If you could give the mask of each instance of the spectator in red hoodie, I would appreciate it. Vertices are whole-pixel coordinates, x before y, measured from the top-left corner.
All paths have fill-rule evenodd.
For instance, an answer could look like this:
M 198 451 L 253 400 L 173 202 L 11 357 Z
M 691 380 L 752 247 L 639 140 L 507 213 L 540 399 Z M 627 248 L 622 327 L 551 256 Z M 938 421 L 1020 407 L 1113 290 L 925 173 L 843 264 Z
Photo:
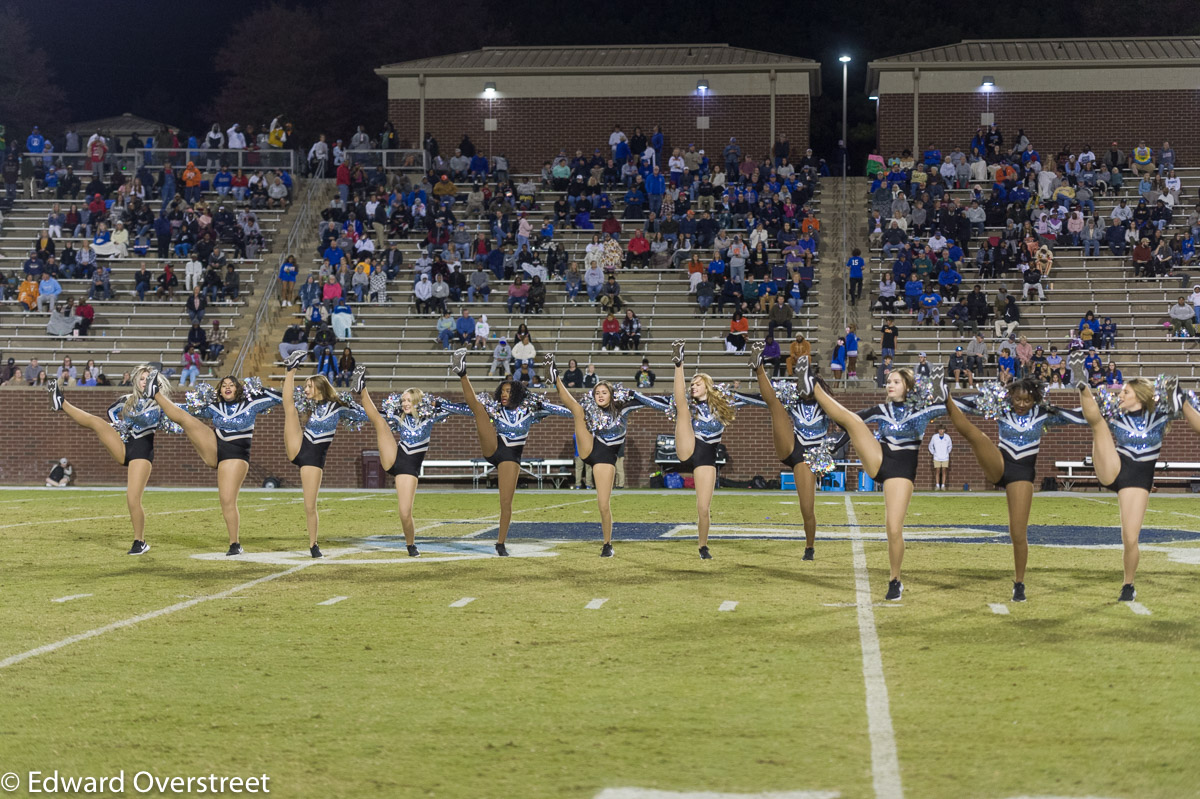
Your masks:
M 348 205 L 351 179 L 351 174 L 349 165 L 345 160 L 337 167 L 336 174 L 336 184 L 341 200 L 344 205 Z
M 650 248 L 650 242 L 644 235 L 642 230 L 638 229 L 630 241 L 628 247 L 627 267 L 632 268 L 635 266 L 635 260 L 640 267 L 645 268 L 648 264 L 648 255 Z

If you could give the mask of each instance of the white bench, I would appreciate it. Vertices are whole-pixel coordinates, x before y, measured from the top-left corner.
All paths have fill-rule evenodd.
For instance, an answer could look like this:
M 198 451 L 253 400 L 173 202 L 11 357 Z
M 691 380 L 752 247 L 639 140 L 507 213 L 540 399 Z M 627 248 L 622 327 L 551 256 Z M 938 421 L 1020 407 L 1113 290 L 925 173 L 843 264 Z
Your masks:
M 1200 482 L 1200 462 L 1169 462 L 1157 461 L 1155 465 L 1155 482 L 1172 482 L 1187 483 Z M 1094 465 L 1089 461 L 1055 461 L 1055 467 L 1061 471 L 1058 476 L 1064 491 L 1070 491 L 1078 483 L 1099 484 L 1094 471 Z M 1190 472 L 1193 474 L 1168 474 L 1172 472 Z M 1161 475 L 1160 472 L 1169 472 Z
M 456 460 L 425 460 L 421 465 L 420 477 L 434 479 L 472 479 L 474 489 L 479 487 L 481 481 L 486 484 L 496 467 L 483 458 Z M 573 478 L 574 459 L 557 459 L 523 458 L 520 463 L 520 469 L 537 481 L 537 488 L 542 489 L 545 480 L 549 479 L 556 489 L 561 487 L 562 483 Z M 462 470 L 471 469 L 470 474 L 463 471 L 455 473 L 427 472 L 427 470 L 455 469 Z

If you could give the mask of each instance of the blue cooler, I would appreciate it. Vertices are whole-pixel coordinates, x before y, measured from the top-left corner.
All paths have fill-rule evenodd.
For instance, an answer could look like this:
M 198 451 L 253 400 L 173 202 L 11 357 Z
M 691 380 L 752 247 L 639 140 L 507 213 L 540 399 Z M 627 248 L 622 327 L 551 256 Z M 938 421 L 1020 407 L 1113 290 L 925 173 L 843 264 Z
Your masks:
M 781 472 L 780 481 L 780 489 L 786 491 L 791 491 L 795 490 L 795 478 L 793 472 Z
M 836 471 L 828 474 L 823 477 L 821 483 L 821 491 L 845 491 L 845 472 L 841 471 Z

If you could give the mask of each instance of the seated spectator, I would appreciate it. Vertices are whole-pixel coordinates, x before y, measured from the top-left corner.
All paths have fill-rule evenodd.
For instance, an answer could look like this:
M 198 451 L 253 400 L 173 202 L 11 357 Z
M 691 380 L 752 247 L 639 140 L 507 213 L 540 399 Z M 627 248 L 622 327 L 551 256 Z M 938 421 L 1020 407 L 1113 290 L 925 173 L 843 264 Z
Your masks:
M 335 387 L 350 387 L 351 383 L 351 378 L 356 366 L 356 360 L 353 355 L 350 347 L 345 346 L 343 352 L 337 361 L 335 383 Z
M 281 342 L 278 347 L 281 360 L 286 361 L 293 352 L 301 351 L 308 352 L 308 344 L 302 327 L 297 324 L 293 324 L 286 329 Z
M 436 323 L 436 337 L 442 345 L 444 349 L 451 350 L 456 334 L 456 322 L 451 316 L 448 309 L 443 308 L 440 316 Z
M 195 348 L 200 354 L 202 359 L 207 360 L 209 347 L 207 337 L 204 330 L 200 327 L 198 323 L 192 323 L 191 327 L 188 332 L 187 343 Z
M 603 292 L 600 298 L 600 304 L 603 309 L 614 311 L 619 311 L 624 307 L 625 303 L 621 297 L 621 288 L 614 276 L 610 275 L 607 280 L 603 288 Z
M 725 347 L 727 353 L 744 352 L 748 341 L 748 323 L 740 309 L 735 309 L 731 318 L 729 330 L 725 340 Z
M 180 388 L 184 387 L 188 385 L 194 387 L 199 374 L 199 369 L 201 365 L 201 356 L 192 345 L 188 344 L 181 359 L 182 369 L 180 379 Z
M 71 336 L 78 329 L 78 320 L 74 314 L 73 302 L 69 298 L 61 309 L 52 308 L 46 327 L 47 335 L 60 337 Z
M 474 303 L 477 295 L 481 298 L 483 302 L 487 302 L 490 298 L 491 290 L 488 274 L 483 263 L 478 263 L 476 271 L 471 274 L 468 289 L 468 301 Z
M 628 245 L 628 253 L 626 264 L 629 268 L 645 268 L 649 265 L 648 262 L 650 247 L 650 243 L 641 229 L 637 229 L 635 232 Z
M 633 380 L 636 387 L 640 390 L 644 390 L 654 387 L 656 380 L 656 375 L 651 369 L 648 359 L 643 358 L 640 368 L 634 373 Z
M 336 336 L 340 340 L 352 339 L 354 318 L 352 309 L 344 297 L 337 299 L 330 316 L 330 323 Z
M 1111 317 L 1105 317 L 1100 327 L 1099 345 L 1101 349 L 1111 349 L 1115 348 L 1115 342 L 1117 335 L 1117 325 L 1112 321 Z
M 791 306 L 787 303 L 782 295 L 776 295 L 774 304 L 770 307 L 769 316 L 768 335 L 773 337 L 776 328 L 784 328 L 789 338 L 792 337 L 794 312 Z
M 543 313 L 546 296 L 546 287 L 541 276 L 534 275 L 528 288 L 527 304 L 528 312 L 538 314 Z
M 917 319 L 918 324 L 922 322 L 928 327 L 931 323 L 941 325 L 942 323 L 939 310 L 942 300 L 941 296 L 933 291 L 931 287 L 926 287 L 923 292 L 919 301 L 921 309 Z
M 604 351 L 613 352 L 620 346 L 621 340 L 621 322 L 616 317 L 614 311 L 609 310 L 601 323 L 602 340 L 601 347 Z
M 1153 271 L 1150 267 L 1153 253 L 1149 245 L 1149 239 L 1145 238 L 1141 238 L 1133 249 L 1131 256 L 1134 276 L 1153 277 Z
M 74 478 L 74 472 L 72 466 L 67 458 L 63 457 L 55 464 L 45 482 L 47 487 L 65 487 L 71 484 Z
M 974 337 L 967 345 L 964 352 L 966 369 L 974 376 L 981 376 L 987 362 L 987 346 L 983 334 L 977 330 Z
M 1185 297 L 1180 296 L 1175 304 L 1169 306 L 1168 313 L 1170 320 L 1172 335 L 1177 336 L 1183 331 L 1188 336 L 1193 337 L 1197 334 L 1194 322 L 1194 309 L 1186 303 Z
M 191 295 L 185 304 L 185 309 L 190 321 L 194 324 L 202 323 L 205 315 L 208 302 L 202 293 L 200 286 L 195 286 Z
M 54 309 L 59 297 L 62 292 L 62 288 L 58 281 L 48 272 L 42 275 L 38 285 L 37 300 L 37 309 L 39 312 L 43 310 L 43 305 L 49 311 Z
M 811 345 L 802 333 L 797 333 L 794 340 L 789 345 L 789 354 L 786 361 L 787 367 L 787 374 L 790 376 L 794 375 L 795 366 L 799 358 L 804 357 L 809 357 L 811 354 Z
M 517 274 L 514 279 L 508 290 L 507 311 L 512 314 L 514 306 L 518 307 L 524 313 L 528 305 L 529 286 L 523 283 L 521 275 Z
M 215 361 L 218 360 L 226 345 L 227 339 L 227 332 L 221 328 L 219 320 L 213 320 L 211 329 L 207 335 L 208 343 L 208 353 L 205 360 Z
M 785 372 L 785 367 L 781 349 L 773 334 L 768 333 L 765 339 L 762 356 L 765 369 L 769 368 L 773 377 L 782 377 Z
M 641 337 L 641 322 L 633 310 L 626 310 L 625 317 L 622 321 L 621 327 L 620 348 L 626 351 L 631 350 L 636 351 L 640 349 Z
M 562 375 L 563 384 L 568 388 L 583 388 L 583 372 L 579 368 L 576 359 L 570 359 L 567 366 Z
M 948 377 L 953 380 L 956 387 L 963 387 L 964 382 L 970 387 L 974 387 L 974 376 L 968 367 L 962 346 L 956 346 L 955 350 L 949 357 L 946 370 Z
M 422 313 L 427 314 L 433 312 L 432 285 L 427 274 L 422 274 L 413 291 L 414 305 L 416 313 L 420 314 Z
M 470 348 L 474 348 L 475 344 L 477 321 L 471 317 L 469 310 L 462 308 L 459 317 L 455 322 L 455 326 L 454 337 L 456 342 L 463 346 Z
M 499 370 L 505 378 L 512 375 L 511 363 L 513 355 L 507 340 L 508 339 L 501 337 L 493 351 L 493 359 L 488 374 L 489 376 L 494 375 Z
M 1022 293 L 1022 299 L 1027 300 L 1031 292 L 1036 292 L 1039 301 L 1045 302 L 1045 295 L 1042 280 L 1042 273 L 1037 266 L 1030 266 L 1025 272 L 1023 276 Z
M 997 359 L 997 368 L 998 372 L 997 376 L 1000 383 L 1006 385 L 1012 382 L 1015 376 L 1016 370 L 1016 360 L 1012 355 L 1009 347 L 1003 347 Z
M 173 267 L 169 264 L 164 264 L 163 271 L 156 279 L 156 295 L 158 299 L 162 299 L 173 300 L 174 292 L 179 284 L 178 278 L 174 275 Z M 97 275 L 101 270 L 97 269 Z
M 536 386 L 539 382 L 534 366 L 534 361 L 538 353 L 528 335 L 522 335 L 517 345 L 513 348 L 512 355 L 517 367 L 515 373 L 516 378 Z
M 708 274 L 704 273 L 697 284 L 696 289 L 697 306 L 701 314 L 706 314 L 709 308 L 713 303 L 715 296 L 714 284 L 710 281 Z

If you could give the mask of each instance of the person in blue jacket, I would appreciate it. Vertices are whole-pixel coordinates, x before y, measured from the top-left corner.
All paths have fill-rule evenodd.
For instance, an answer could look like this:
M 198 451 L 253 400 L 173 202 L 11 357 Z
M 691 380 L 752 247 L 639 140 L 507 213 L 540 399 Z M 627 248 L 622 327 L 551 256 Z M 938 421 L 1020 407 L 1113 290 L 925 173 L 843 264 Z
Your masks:
M 849 279 L 848 288 L 848 298 L 851 305 L 855 305 L 862 294 L 863 280 L 863 270 L 866 262 L 861 255 L 861 249 L 855 248 L 847 262 L 848 275 Z
M 947 300 L 957 299 L 962 278 L 960 273 L 955 269 L 953 263 L 945 263 L 938 275 L 938 281 L 942 297 Z

